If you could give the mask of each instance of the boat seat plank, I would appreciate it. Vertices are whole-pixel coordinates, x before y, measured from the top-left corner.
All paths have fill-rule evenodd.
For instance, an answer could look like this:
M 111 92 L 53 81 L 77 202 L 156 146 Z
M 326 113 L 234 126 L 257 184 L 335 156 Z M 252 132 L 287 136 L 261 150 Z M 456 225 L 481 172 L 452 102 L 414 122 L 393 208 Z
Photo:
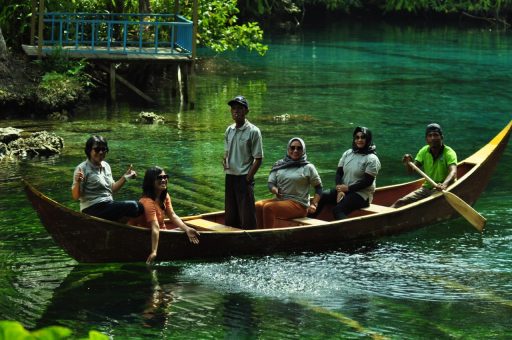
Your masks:
M 296 218 L 292 220 L 303 225 L 318 225 L 325 224 L 326 222 L 325 220 L 321 220 L 307 217 L 304 217 L 300 218 Z
M 385 206 L 374 204 L 370 204 L 370 206 L 365 208 L 362 208 L 361 210 L 374 213 L 382 213 L 394 211 L 397 209 Z
M 204 219 L 194 219 L 190 220 L 184 221 L 186 225 L 190 226 L 198 230 L 207 231 L 241 231 L 242 229 L 232 227 L 221 224 L 220 223 Z

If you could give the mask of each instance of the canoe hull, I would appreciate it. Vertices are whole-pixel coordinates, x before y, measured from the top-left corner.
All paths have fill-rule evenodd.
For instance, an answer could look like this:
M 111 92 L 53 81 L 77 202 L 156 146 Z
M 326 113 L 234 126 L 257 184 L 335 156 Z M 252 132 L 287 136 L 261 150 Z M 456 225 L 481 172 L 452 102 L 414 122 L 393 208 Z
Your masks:
M 261 254 L 296 251 L 354 247 L 387 236 L 401 234 L 435 223 L 459 216 L 440 193 L 421 201 L 390 211 L 372 214 L 361 212 L 346 220 L 326 222 L 318 225 L 286 226 L 282 228 L 226 232 L 200 231 L 200 245 L 192 245 L 181 230 L 161 230 L 158 252 L 158 260 L 203 259 L 236 255 Z M 68 208 L 50 199 L 25 182 L 25 190 L 28 198 L 37 212 L 42 223 L 57 244 L 78 262 L 131 262 L 144 261 L 150 252 L 151 236 L 149 229 L 104 220 L 86 215 Z M 488 144 L 471 156 L 458 164 L 459 181 L 448 189 L 469 204 L 474 204 L 485 188 L 508 142 L 512 121 Z M 375 194 L 374 203 L 379 205 L 388 206 L 405 193 L 420 185 L 422 180 L 388 187 L 379 188 Z M 223 212 L 201 215 L 202 218 L 223 223 Z

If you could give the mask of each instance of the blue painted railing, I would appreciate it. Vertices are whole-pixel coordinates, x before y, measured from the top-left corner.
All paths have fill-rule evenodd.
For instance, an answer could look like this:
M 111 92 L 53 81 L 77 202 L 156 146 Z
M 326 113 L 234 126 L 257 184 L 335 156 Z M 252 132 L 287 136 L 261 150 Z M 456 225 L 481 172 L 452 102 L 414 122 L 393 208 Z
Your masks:
M 66 51 L 78 53 L 98 54 L 102 53 L 178 55 L 190 56 L 192 52 L 192 22 L 179 15 L 169 14 L 146 14 L 74 13 L 50 12 L 44 14 L 44 20 L 43 49 L 47 50 L 57 47 L 65 47 Z

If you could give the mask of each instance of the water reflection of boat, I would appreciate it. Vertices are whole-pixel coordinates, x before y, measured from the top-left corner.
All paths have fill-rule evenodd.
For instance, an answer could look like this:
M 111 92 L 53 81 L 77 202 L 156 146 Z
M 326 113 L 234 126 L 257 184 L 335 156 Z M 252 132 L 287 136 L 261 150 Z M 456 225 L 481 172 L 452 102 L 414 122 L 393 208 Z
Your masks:
M 102 266 L 80 265 L 76 266 L 55 290 L 50 304 L 38 322 L 37 328 L 53 325 L 57 322 L 75 328 L 75 324 L 95 324 L 104 322 L 119 323 L 128 319 L 135 324 L 145 327 L 162 327 L 167 321 L 169 311 L 181 289 L 174 283 L 180 268 L 174 267 L 159 268 L 159 274 L 156 269 L 149 269 L 145 265 L 131 264 L 111 264 Z M 158 275 L 163 278 L 163 283 L 159 282 Z
M 388 207 L 397 199 L 422 185 L 422 179 L 401 184 L 378 188 L 375 194 L 373 203 L 369 208 L 355 212 L 343 221 L 332 221 L 328 206 L 317 219 L 306 218 L 291 220 L 282 220 L 280 228 L 251 230 L 247 231 L 224 226 L 224 212 L 218 212 L 184 218 L 187 224 L 200 230 L 200 245 L 191 245 L 180 230 L 161 230 L 158 256 L 160 260 L 203 258 L 248 254 L 266 254 L 284 251 L 306 250 L 352 246 L 385 236 L 403 233 L 434 223 L 458 216 L 454 209 L 448 204 L 441 193 L 401 208 L 396 209 Z M 79 262 L 105 262 L 144 261 L 150 251 L 150 230 L 120 223 L 112 222 L 82 214 L 66 207 L 50 199 L 26 182 L 25 190 L 42 223 L 58 245 Z M 458 181 L 447 189 L 470 204 L 474 204 L 486 186 L 497 164 L 507 145 L 512 127 L 512 121 L 487 144 L 479 150 L 458 164 Z

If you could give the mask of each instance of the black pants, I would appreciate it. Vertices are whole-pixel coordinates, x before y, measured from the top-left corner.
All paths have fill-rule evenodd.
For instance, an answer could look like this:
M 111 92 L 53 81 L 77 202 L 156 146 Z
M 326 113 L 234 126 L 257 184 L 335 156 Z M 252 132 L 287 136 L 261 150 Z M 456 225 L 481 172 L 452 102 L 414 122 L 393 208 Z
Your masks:
M 323 191 L 315 215 L 316 216 L 320 213 L 326 204 L 330 204 L 335 205 L 332 211 L 335 220 L 346 218 L 347 215 L 356 210 L 370 206 L 369 205 L 369 201 L 364 199 L 358 194 L 354 192 L 350 192 L 346 194 L 342 200 L 338 203 L 336 203 L 337 193 L 336 189 L 329 190 Z
M 116 221 L 125 216 L 132 217 L 136 217 L 142 214 L 144 211 L 143 205 L 139 202 L 130 200 L 128 201 L 117 201 L 103 202 L 95 204 L 87 208 L 82 210 L 82 212 L 93 216 L 102 218 L 113 221 Z
M 256 229 L 256 224 L 255 202 L 254 193 L 254 179 L 249 184 L 246 180 L 246 175 L 226 175 L 225 182 L 225 224 L 229 226 L 246 229 Z

